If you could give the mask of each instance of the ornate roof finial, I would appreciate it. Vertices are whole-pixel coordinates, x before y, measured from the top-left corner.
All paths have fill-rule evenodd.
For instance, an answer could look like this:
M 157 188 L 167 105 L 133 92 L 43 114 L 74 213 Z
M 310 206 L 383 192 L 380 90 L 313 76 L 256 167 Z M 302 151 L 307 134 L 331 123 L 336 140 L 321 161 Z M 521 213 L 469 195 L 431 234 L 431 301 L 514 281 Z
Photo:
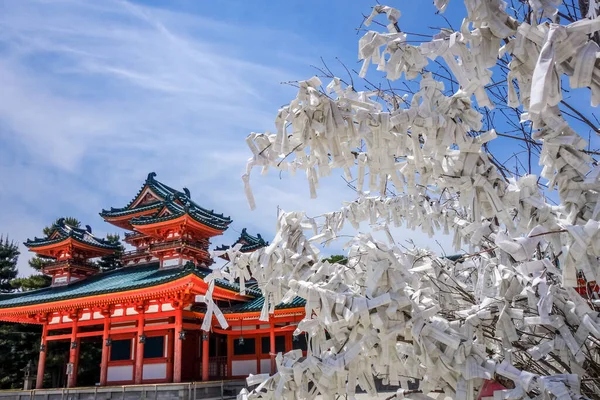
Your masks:
M 90 225 L 86 225 L 85 227 L 87 232 L 91 234 L 92 233 L 92 229 Z
M 153 180 L 153 178 L 155 178 L 157 174 L 154 172 L 150 172 L 147 177 L 147 181 Z
M 185 194 L 188 198 L 191 198 L 191 194 L 189 189 L 185 187 L 184 186 L 183 190 Z
M 62 217 L 60 218 L 56 221 L 56 225 L 59 226 L 65 225 L 65 219 L 66 218 Z

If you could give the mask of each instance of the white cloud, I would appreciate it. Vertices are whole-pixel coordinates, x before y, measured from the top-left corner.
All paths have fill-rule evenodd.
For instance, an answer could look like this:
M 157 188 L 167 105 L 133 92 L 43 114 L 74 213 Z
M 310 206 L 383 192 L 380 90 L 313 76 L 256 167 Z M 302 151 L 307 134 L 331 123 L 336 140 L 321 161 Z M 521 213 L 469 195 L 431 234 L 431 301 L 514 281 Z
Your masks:
M 243 140 L 249 132 L 272 129 L 277 108 L 293 96 L 295 90 L 278 82 L 304 77 L 311 61 L 302 59 L 307 44 L 294 34 L 262 27 L 238 26 L 189 14 L 131 4 L 123 1 L 94 2 L 79 0 L 57 1 L 17 1 L 4 3 L 0 15 L 0 185 L 0 231 L 21 242 L 37 234 L 57 217 L 72 214 L 100 234 L 118 230 L 101 221 L 97 213 L 103 208 L 123 206 L 136 192 L 149 171 L 157 171 L 159 179 L 172 186 L 189 188 L 200 204 L 232 216 L 235 222 L 224 238 L 214 239 L 215 244 L 232 242 L 246 225 L 251 233 L 261 232 L 267 240 L 274 232 L 277 205 L 286 210 L 305 209 L 311 216 L 339 207 L 343 199 L 353 196 L 338 176 L 331 177 L 332 187 L 323 186 L 318 200 L 310 202 L 306 182 L 302 177 L 280 180 L 275 172 L 269 177 L 254 176 L 253 183 L 259 208 L 254 213 L 248 210 L 240 179 L 248 154 Z M 28 273 L 25 256 L 20 262 L 21 273 Z

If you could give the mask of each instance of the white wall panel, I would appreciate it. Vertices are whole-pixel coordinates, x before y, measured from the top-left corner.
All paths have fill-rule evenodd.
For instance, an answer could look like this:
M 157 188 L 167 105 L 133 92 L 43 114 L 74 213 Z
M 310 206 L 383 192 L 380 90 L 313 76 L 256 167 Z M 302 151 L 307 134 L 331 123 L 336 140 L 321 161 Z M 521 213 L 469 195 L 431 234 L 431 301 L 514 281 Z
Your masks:
M 136 315 L 139 313 L 132 307 L 130 307 L 126 309 L 126 315 Z
M 159 311 L 159 306 L 158 304 L 154 304 L 149 306 L 147 311 L 145 312 L 148 313 L 154 313 Z
M 132 364 L 127 366 L 109 366 L 107 369 L 107 382 L 128 381 L 133 380 L 133 368 Z
M 145 364 L 143 368 L 143 380 L 158 379 L 166 379 L 167 375 L 167 363 L 162 363 L 160 364 Z
M 255 359 L 250 360 L 232 360 L 232 376 L 243 376 L 251 374 L 256 374 L 257 364 Z
M 269 359 L 261 359 L 260 362 L 260 367 L 261 369 L 259 373 L 263 374 L 266 373 L 271 373 L 271 360 Z

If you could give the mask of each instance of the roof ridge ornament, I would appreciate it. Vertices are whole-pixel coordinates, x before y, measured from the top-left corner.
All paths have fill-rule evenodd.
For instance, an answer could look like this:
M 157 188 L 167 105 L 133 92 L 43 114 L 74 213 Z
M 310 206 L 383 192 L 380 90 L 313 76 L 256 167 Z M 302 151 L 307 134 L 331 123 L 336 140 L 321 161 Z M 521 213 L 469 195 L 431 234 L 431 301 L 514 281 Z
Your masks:
M 191 198 L 191 194 L 189 189 L 186 187 L 184 187 L 183 190 L 185 194 L 188 198 Z
M 151 181 L 155 179 L 154 178 L 158 175 L 154 172 L 150 172 L 147 177 L 147 181 Z

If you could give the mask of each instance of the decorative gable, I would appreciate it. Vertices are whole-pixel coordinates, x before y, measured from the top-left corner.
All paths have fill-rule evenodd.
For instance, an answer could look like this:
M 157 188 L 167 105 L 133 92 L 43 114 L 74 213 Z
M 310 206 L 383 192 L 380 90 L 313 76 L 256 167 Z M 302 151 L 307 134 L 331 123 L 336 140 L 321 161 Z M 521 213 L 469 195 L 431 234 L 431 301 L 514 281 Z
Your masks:
M 133 209 L 140 207 L 163 200 L 163 199 L 157 196 L 150 188 L 146 187 L 144 191 L 139 195 L 137 200 L 132 203 L 128 208 Z
M 172 215 L 172 212 L 166 208 L 164 208 L 159 214 L 157 217 L 161 217 L 169 215 Z

